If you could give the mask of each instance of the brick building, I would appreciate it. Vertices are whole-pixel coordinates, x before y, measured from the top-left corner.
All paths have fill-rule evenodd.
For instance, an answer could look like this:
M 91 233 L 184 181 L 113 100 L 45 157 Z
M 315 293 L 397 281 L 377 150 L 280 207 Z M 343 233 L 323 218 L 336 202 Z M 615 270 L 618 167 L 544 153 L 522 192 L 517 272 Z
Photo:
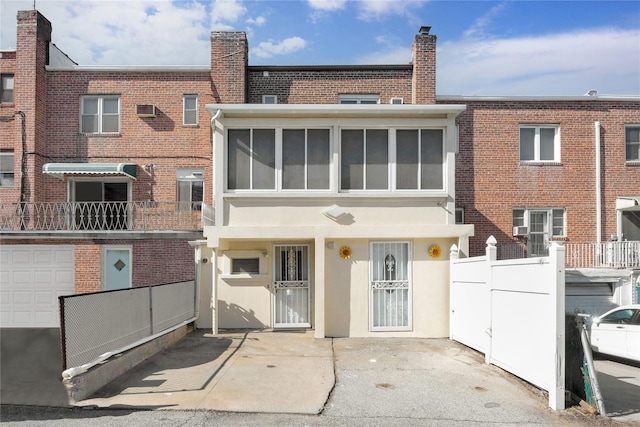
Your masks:
M 414 39 L 412 64 L 357 66 L 249 66 L 246 34 L 239 32 L 212 32 L 210 65 L 201 67 L 100 67 L 77 65 L 51 42 L 51 24 L 35 10 L 18 13 L 17 49 L 1 52 L 2 95 L 0 130 L 1 166 L 0 207 L 3 274 L 16 274 L 15 292 L 45 277 L 59 278 L 60 283 L 41 282 L 3 314 L 3 324 L 55 324 L 55 295 L 200 279 L 207 287 L 201 298 L 212 298 L 215 314 L 206 314 L 202 324 L 226 327 L 315 327 L 317 336 L 370 335 L 442 336 L 447 334 L 448 250 L 454 243 L 467 255 L 483 254 L 486 238 L 495 235 L 503 256 L 544 256 L 549 240 L 564 240 L 575 267 L 599 267 L 598 277 L 579 269 L 574 272 L 578 299 L 589 295 L 591 283 L 607 283 L 609 304 L 636 298 L 637 265 L 632 263 L 639 236 L 640 164 L 640 97 L 615 96 L 486 98 L 436 95 L 435 38 L 425 26 Z M 412 273 L 406 279 L 374 278 L 376 265 L 397 265 Z M 39 309 L 33 301 L 51 285 L 56 291 Z M 287 302 L 292 294 L 301 295 L 304 302 Z M 296 269 L 295 280 L 279 279 Z M 288 313 L 278 317 L 278 300 Z M 392 308 L 379 311 L 373 300 Z M 198 248 L 196 262 L 190 242 Z

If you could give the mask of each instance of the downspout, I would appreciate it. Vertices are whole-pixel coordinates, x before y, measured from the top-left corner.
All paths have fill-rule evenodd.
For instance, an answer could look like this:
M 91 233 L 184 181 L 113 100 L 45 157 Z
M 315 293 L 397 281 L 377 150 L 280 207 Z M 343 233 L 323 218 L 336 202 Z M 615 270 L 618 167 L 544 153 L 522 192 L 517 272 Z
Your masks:
M 596 120 L 595 125 L 595 141 L 596 171 L 596 240 L 599 244 L 602 240 L 602 219 L 601 192 L 601 167 L 600 134 L 600 122 Z
M 21 119 L 21 143 L 22 147 L 21 164 L 20 194 L 19 197 L 20 207 L 24 201 L 24 197 L 26 161 L 26 117 L 24 112 L 17 110 L 19 111 L 15 111 L 15 115 L 20 115 Z

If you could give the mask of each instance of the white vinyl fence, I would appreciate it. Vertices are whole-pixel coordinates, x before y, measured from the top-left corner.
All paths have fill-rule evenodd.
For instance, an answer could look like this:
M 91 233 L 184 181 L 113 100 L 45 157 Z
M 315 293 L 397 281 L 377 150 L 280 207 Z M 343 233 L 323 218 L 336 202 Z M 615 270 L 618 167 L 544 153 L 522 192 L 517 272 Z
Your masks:
M 549 392 L 549 406 L 553 409 L 565 409 L 564 343 L 565 327 L 564 277 L 565 273 L 565 248 L 555 243 L 551 246 L 548 257 L 497 261 L 496 239 L 492 235 L 487 241 L 486 256 L 458 259 L 455 245 L 451 250 L 451 301 L 450 338 L 484 353 L 486 363 L 491 363 Z

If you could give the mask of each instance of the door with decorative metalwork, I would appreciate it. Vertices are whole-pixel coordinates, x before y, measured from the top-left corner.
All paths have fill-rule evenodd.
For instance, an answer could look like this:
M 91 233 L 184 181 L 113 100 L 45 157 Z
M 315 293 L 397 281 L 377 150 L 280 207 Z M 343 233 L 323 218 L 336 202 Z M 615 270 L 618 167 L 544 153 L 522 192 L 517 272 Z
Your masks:
M 411 330 L 412 319 L 411 304 L 411 273 L 410 246 L 409 242 L 371 242 L 370 255 L 370 323 L 372 331 L 386 331 Z
M 273 298 L 273 328 L 310 327 L 310 290 L 309 245 L 275 245 L 273 260 L 274 261 L 272 290 Z

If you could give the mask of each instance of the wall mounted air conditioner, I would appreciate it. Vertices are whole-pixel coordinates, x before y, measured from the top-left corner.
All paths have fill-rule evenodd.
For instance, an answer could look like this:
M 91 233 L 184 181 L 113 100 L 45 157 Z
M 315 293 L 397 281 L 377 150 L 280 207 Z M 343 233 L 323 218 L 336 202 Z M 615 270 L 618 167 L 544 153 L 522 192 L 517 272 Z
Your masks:
M 513 227 L 513 236 L 526 236 L 528 233 L 528 227 L 524 226 L 516 226 L 518 227 Z
M 403 104 L 403 98 L 399 97 L 395 97 L 390 99 L 390 104 Z
M 136 112 L 137 116 L 142 117 L 156 117 L 156 109 L 155 105 L 136 105 Z

